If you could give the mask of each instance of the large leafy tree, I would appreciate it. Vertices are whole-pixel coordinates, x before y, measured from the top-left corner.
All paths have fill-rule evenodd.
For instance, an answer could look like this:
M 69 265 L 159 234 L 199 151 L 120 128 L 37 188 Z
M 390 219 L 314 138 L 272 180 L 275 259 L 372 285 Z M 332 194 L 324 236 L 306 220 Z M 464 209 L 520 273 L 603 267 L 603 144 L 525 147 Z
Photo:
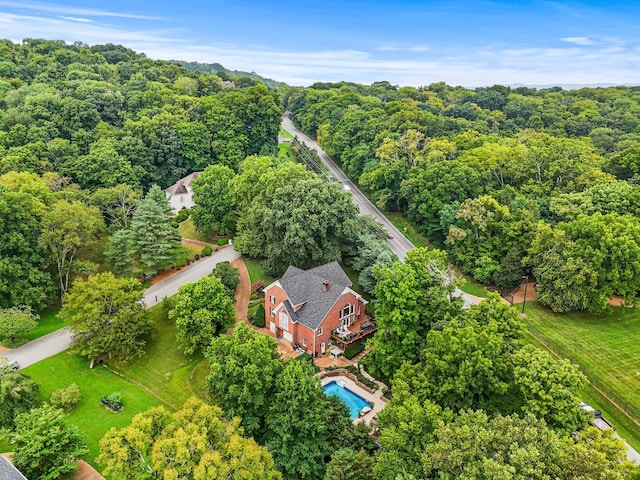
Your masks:
M 274 462 L 268 450 L 256 444 L 255 440 L 245 438 L 238 418 L 225 420 L 221 408 L 205 404 L 200 400 L 191 397 L 179 411 L 171 415 L 162 407 L 156 407 L 135 416 L 130 425 L 119 430 L 112 428 L 100 442 L 101 454 L 96 461 L 105 466 L 105 474 L 115 478 L 128 478 L 136 480 L 152 477 L 165 478 L 192 478 L 196 480 L 206 480 L 214 478 L 238 480 L 248 479 L 265 480 L 275 480 L 282 477 L 274 468 Z
M 30 307 L 24 305 L 5 309 L 0 309 L 0 338 L 10 338 L 11 342 L 15 342 L 15 336 L 20 333 L 36 328 L 38 316 L 33 313 Z
M 12 429 L 17 415 L 28 411 L 36 406 L 39 402 L 37 395 L 39 389 L 39 385 L 21 372 L 15 371 L 2 359 L 0 359 L 0 428 L 5 428 Z
M 587 379 L 576 367 L 566 360 L 556 359 L 543 350 L 527 345 L 513 354 L 514 369 L 514 384 L 522 403 L 522 411 L 545 421 L 549 427 L 562 433 L 569 434 L 586 426 L 589 415 L 579 407 L 580 399 L 577 393 L 586 385 Z
M 376 478 L 385 479 L 408 478 L 404 475 L 415 475 L 415 478 L 424 478 L 421 462 L 421 456 L 426 446 L 433 442 L 433 433 L 441 421 L 449 421 L 452 416 L 450 411 L 444 411 L 437 405 L 427 400 L 420 402 L 417 397 L 409 393 L 406 385 L 397 380 L 394 384 L 394 397 L 392 402 L 379 414 L 380 442 L 383 448 L 378 455 L 374 468 Z
M 235 298 L 236 289 L 240 281 L 240 273 L 238 269 L 234 267 L 227 261 L 223 262 L 219 262 L 214 268 L 213 275 L 220 279 L 230 297 Z
M 277 351 L 277 343 L 270 337 L 254 331 L 243 323 L 239 323 L 231 336 L 223 335 L 213 339 L 206 355 L 210 365 L 210 373 L 207 379 L 207 389 L 214 402 L 221 407 L 227 415 L 240 417 L 246 433 L 259 439 L 264 438 L 264 418 L 275 390 L 275 381 L 282 369 L 282 362 Z
M 502 303 L 495 294 L 490 299 L 473 306 L 441 328 L 428 331 L 421 354 L 421 363 L 410 364 L 406 363 L 397 371 L 394 381 L 400 382 L 421 401 L 428 399 L 443 407 L 456 411 L 466 408 L 481 408 L 493 411 L 513 411 L 513 395 L 510 389 L 513 379 L 513 355 L 520 347 L 523 328 L 515 310 Z
M 434 325 L 445 323 L 461 312 L 461 301 L 452 295 L 456 285 L 456 279 L 446 274 L 446 263 L 444 253 L 436 250 L 431 251 L 421 248 L 409 252 L 405 264 L 396 263 L 388 267 L 381 267 L 375 271 L 377 282 L 375 290 L 377 300 L 376 307 L 376 318 L 379 328 L 371 341 L 372 349 L 366 360 L 367 366 L 376 374 L 390 379 L 404 362 L 417 362 L 428 333 Z
M 539 286 L 537 291 L 538 301 L 558 312 L 585 309 L 594 312 L 602 311 L 606 307 L 608 299 L 615 294 L 620 295 L 630 303 L 636 302 L 640 291 L 640 221 L 631 215 L 620 215 L 613 213 L 602 215 L 598 213 L 588 216 L 583 214 L 570 223 L 561 223 L 555 228 L 542 224 L 530 250 L 534 264 L 534 272 Z
M 133 357 L 143 355 L 146 342 L 145 336 L 150 330 L 152 322 L 142 301 L 143 290 L 139 282 L 133 279 L 119 279 L 109 272 L 92 275 L 85 281 L 77 282 L 68 296 L 68 300 L 60 312 L 60 317 L 70 325 L 73 336 L 71 347 L 72 351 L 91 359 L 91 366 L 98 357 L 105 356 L 121 361 L 125 361 Z
M 421 457 L 426 478 L 450 479 L 459 478 L 516 479 L 523 478 L 544 480 L 550 478 L 573 480 L 588 478 L 595 479 L 625 479 L 624 448 L 620 442 L 612 439 L 610 432 L 600 432 L 592 426 L 580 433 L 578 442 L 570 438 L 560 437 L 547 427 L 543 421 L 531 415 L 521 418 L 514 415 L 489 417 L 483 411 L 475 412 L 465 411 L 449 423 L 443 423 L 434 432 L 434 441 L 426 446 Z
M 309 364 L 293 359 L 287 363 L 276 381 L 277 393 L 272 396 L 266 419 L 268 428 L 266 445 L 274 456 L 275 463 L 286 479 L 299 479 L 303 480 L 321 478 L 325 472 L 324 458 L 330 453 L 328 440 L 326 435 L 328 426 L 326 420 L 325 409 L 326 397 L 320 388 L 318 379 L 313 376 L 313 369 Z
M 327 465 L 327 472 L 324 480 L 374 480 L 374 475 L 372 469 L 374 459 L 363 450 L 358 451 L 345 447 L 334 452 L 330 461 Z
M 274 169 L 267 169 L 258 179 L 257 185 L 237 195 L 239 205 L 247 205 L 246 198 L 251 198 L 246 209 L 241 209 L 235 246 L 240 251 L 249 255 L 266 257 L 271 264 L 281 266 L 292 264 L 300 266 L 317 265 L 341 258 L 344 241 L 355 236 L 357 209 L 353 203 L 350 195 L 337 184 L 325 182 L 299 165 L 284 164 Z M 248 166 L 233 187 L 237 190 L 244 190 L 247 178 L 254 177 Z
M 214 338 L 223 333 L 234 324 L 235 317 L 234 302 L 230 297 L 220 279 L 214 276 L 207 276 L 193 283 L 189 283 L 181 286 L 176 296 L 174 309 L 170 311 L 169 315 L 176 323 L 179 348 L 187 354 L 191 354 L 197 351 L 203 351 L 210 346 Z
M 88 452 L 84 439 L 78 432 L 77 427 L 68 425 L 65 420 L 63 411 L 56 407 L 46 404 L 41 407 L 19 415 L 16 419 L 16 428 L 12 435 L 12 440 L 15 446 L 12 460 L 15 466 L 28 478 L 36 480 L 55 480 L 75 469 L 79 458 Z
M 41 199 L 28 193 L 20 191 L 11 191 L 3 184 L 7 180 L 4 175 L 3 182 L 0 186 L 0 307 L 6 308 L 21 304 L 29 305 L 35 308 L 43 307 L 47 298 L 51 295 L 53 288 L 51 277 L 47 270 L 46 251 L 39 245 L 38 240 L 42 229 L 41 218 L 47 208 Z
M 58 276 L 60 293 L 63 300 L 70 287 L 72 267 L 77 260 L 77 254 L 80 249 L 89 245 L 104 229 L 104 223 L 99 210 L 95 207 L 90 207 L 83 203 L 76 201 L 58 200 L 44 215 L 42 221 L 42 232 L 39 239 L 39 243 L 44 249 L 48 250 L 55 264 Z
M 197 229 L 206 233 L 218 233 L 224 235 L 233 231 L 235 227 L 236 215 L 232 205 L 232 200 L 230 195 L 229 184 L 236 174 L 232 169 L 223 165 L 209 165 L 192 184 L 193 192 L 194 206 L 191 211 L 191 217 Z
M 128 227 L 132 216 L 135 211 L 135 207 L 141 196 L 141 192 L 126 184 L 120 184 L 112 187 L 101 188 L 95 191 L 91 198 L 91 203 L 101 209 L 103 216 L 111 229 L 123 229 Z

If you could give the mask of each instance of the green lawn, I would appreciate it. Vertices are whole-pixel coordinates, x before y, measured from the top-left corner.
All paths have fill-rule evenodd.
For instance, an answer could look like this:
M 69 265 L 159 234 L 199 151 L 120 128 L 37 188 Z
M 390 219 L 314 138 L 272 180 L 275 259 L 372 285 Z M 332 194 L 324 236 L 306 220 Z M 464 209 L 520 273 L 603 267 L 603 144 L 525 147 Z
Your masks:
M 281 143 L 279 144 L 278 145 L 278 156 L 281 157 L 285 157 L 292 160 L 295 160 L 295 158 L 291 153 L 291 144 L 289 143 Z
M 213 243 L 209 236 L 201 232 L 197 231 L 190 217 L 179 225 L 179 231 L 183 238 L 195 240 L 204 242 Z
M 268 285 L 277 279 L 276 277 L 272 277 L 265 275 L 261 263 L 263 259 L 256 259 L 244 258 L 245 264 L 247 268 L 250 278 L 252 284 L 258 280 L 262 280 L 265 284 L 265 286 Z
M 52 392 L 75 382 L 81 390 L 83 400 L 69 413 L 68 422 L 78 426 L 80 431 L 85 435 L 90 452 L 83 458 L 95 466 L 95 459 L 99 452 L 98 442 L 111 427 L 122 427 L 130 423 L 132 417 L 151 406 L 162 404 L 157 398 L 128 380 L 100 366 L 89 370 L 89 362 L 81 357 L 63 352 L 23 370 L 41 385 L 40 397 L 43 401 L 48 400 Z M 100 402 L 103 395 L 118 391 L 123 397 L 124 409 L 116 414 L 103 407 Z
M 468 294 L 483 298 L 485 298 L 488 296 L 488 292 L 483 285 L 478 282 L 471 277 L 465 275 L 465 283 L 459 289 Z
M 89 370 L 89 361 L 81 357 L 64 352 L 23 370 L 41 385 L 41 400 L 48 400 L 53 391 L 74 382 L 80 387 L 83 399 L 69 414 L 69 422 L 78 426 L 82 433 L 86 435 L 90 453 L 84 458 L 95 466 L 95 458 L 99 453 L 98 442 L 111 426 L 120 427 L 127 425 L 134 415 L 154 405 L 163 405 L 175 409 L 180 408 L 186 399 L 194 395 L 204 398 L 204 386 L 209 367 L 202 356 L 187 357 L 177 349 L 174 322 L 170 321 L 164 308 L 160 304 L 151 308 L 150 312 L 155 322 L 155 331 L 149 338 L 145 355 L 126 364 L 102 366 Z M 104 394 L 119 392 L 122 396 L 125 407 L 120 413 L 115 414 L 101 406 L 100 399 Z M 11 446 L 0 438 L 0 451 L 9 450 Z
M 555 352 L 577 363 L 590 380 L 610 396 L 637 421 L 640 422 L 640 339 L 640 311 L 621 307 L 611 308 L 608 313 L 600 315 L 578 312 L 563 314 L 556 314 L 534 302 L 529 302 L 526 307 L 527 326 L 532 333 Z M 629 439 L 630 443 L 634 442 L 640 446 L 640 428 L 629 421 L 625 428 L 633 434 L 635 440 Z M 592 397 L 597 397 L 593 393 L 585 392 Z
M 150 309 L 150 313 L 154 319 L 155 325 L 155 331 L 151 336 L 147 344 L 145 355 L 123 365 L 113 365 L 114 370 L 138 385 L 152 393 L 160 400 L 176 409 L 180 408 L 186 399 L 194 395 L 204 397 L 204 385 L 207 372 L 207 362 L 203 360 L 201 355 L 197 356 L 187 356 L 177 349 L 175 323 L 169 319 L 161 303 Z
M 279 135 L 285 138 L 293 139 L 294 137 L 292 134 L 281 127 L 280 127 L 279 131 Z
M 432 247 L 432 246 L 426 237 L 420 234 L 412 224 L 399 212 L 387 212 L 389 211 L 383 213 L 392 223 L 397 228 L 417 247 Z
M 9 339 L 5 339 L 0 342 L 0 345 L 10 348 L 15 348 L 28 342 L 52 332 L 61 328 L 64 326 L 63 321 L 56 316 L 60 309 L 59 305 L 48 308 L 41 312 L 37 327 L 25 333 L 17 335 L 14 344 Z

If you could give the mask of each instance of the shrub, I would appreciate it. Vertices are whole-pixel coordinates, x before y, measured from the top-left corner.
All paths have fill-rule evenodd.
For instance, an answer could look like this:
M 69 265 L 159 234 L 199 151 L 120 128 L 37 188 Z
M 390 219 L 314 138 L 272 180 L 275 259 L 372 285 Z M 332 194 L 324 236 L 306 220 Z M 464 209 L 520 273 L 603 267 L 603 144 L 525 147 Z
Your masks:
M 189 209 L 187 209 L 183 207 L 179 212 L 175 218 L 176 222 L 180 223 L 188 219 L 190 213 Z
M 365 346 L 365 342 L 359 342 L 357 343 L 352 345 L 347 348 L 344 352 L 344 354 L 345 358 L 349 359 L 349 360 L 353 358 L 364 350 Z
M 219 246 L 223 246 L 228 244 L 228 239 L 224 238 L 223 238 L 217 240 L 217 245 Z
M 81 393 L 79 388 L 76 383 L 71 383 L 68 387 L 59 389 L 53 392 L 50 399 L 51 404 L 66 410 L 70 410 L 74 406 L 81 400 Z
M 122 409 L 123 405 L 120 393 L 115 392 L 110 394 L 103 396 L 101 402 L 108 407 L 116 412 Z
M 172 225 L 175 229 L 179 228 L 179 222 L 174 219 L 172 221 Z
M 200 254 L 197 254 L 197 252 L 194 256 L 194 260 L 196 260 L 196 261 L 200 259 Z
M 262 280 L 256 280 L 252 285 L 252 287 L 251 287 L 254 292 L 258 293 L 262 292 L 263 289 L 265 285 L 265 282 Z
M 212 248 L 209 246 L 205 246 L 202 251 L 202 256 L 211 256 L 212 254 Z
M 175 267 L 179 269 L 185 266 L 187 262 L 186 263 L 186 259 L 183 257 L 181 257 L 175 260 Z
M 260 303 L 252 317 L 251 322 L 253 325 L 259 328 L 264 328 L 266 324 L 265 317 L 265 308 L 263 303 Z
M 224 286 L 229 296 L 233 298 L 235 297 L 235 293 L 237 286 L 240 282 L 240 274 L 238 269 L 230 265 L 230 262 L 226 261 L 218 263 L 213 271 L 213 275 L 219 278 Z

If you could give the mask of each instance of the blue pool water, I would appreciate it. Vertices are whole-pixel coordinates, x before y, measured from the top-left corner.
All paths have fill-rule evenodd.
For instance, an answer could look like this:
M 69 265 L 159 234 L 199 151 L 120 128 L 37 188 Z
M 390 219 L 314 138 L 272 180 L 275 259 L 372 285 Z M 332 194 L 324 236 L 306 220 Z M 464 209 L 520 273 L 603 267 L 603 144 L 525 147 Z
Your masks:
M 340 386 L 335 380 L 322 387 L 324 392 L 327 396 L 336 396 L 342 400 L 346 404 L 349 409 L 351 418 L 354 419 L 358 417 L 361 410 L 365 407 L 369 407 L 369 402 L 365 400 L 345 387 Z

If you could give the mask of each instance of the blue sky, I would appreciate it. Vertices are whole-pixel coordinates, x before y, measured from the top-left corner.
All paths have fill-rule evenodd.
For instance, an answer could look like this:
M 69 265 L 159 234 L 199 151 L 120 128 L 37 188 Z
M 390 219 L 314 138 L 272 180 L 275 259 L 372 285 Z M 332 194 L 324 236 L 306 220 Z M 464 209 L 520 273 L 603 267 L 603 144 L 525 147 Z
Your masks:
M 374 81 L 386 80 L 394 84 L 420 86 L 440 81 L 471 87 L 496 84 L 554 85 L 559 84 L 640 84 L 640 2 L 618 0 L 573 2 L 547 1 L 441 1 L 397 0 L 351 1 L 317 0 L 313 2 L 220 0 L 175 1 L 63 0 L 56 2 L 23 0 L 15 1 L 0 0 L 0 37 L 18 41 L 30 37 L 101 43 L 118 43 L 155 58 L 221 63 L 228 68 L 252 71 L 294 85 L 308 85 L 316 81 L 351 81 L 368 84 Z

